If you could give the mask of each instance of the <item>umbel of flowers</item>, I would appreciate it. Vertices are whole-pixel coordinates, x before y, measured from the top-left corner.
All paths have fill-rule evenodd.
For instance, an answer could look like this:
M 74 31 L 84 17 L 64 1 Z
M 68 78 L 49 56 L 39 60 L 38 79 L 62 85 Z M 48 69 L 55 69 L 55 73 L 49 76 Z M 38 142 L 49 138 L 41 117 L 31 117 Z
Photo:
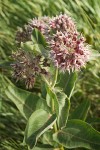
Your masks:
M 57 67 L 60 71 L 64 72 L 67 71 L 70 73 L 70 71 L 79 70 L 83 67 L 84 67 L 86 63 L 89 59 L 90 54 L 89 47 L 85 42 L 85 38 L 78 32 L 75 24 L 71 17 L 70 17 L 65 14 L 61 14 L 58 16 L 50 18 L 48 17 L 35 18 L 29 22 L 27 26 L 26 26 L 21 30 L 18 31 L 16 35 L 16 40 L 19 45 L 23 42 L 24 43 L 32 40 L 32 33 L 35 28 L 37 28 L 43 35 L 46 41 L 48 46 L 49 46 L 48 57 L 49 62 L 52 62 L 56 68 Z M 17 61 L 13 64 L 14 72 L 14 77 L 18 79 L 16 80 L 24 79 L 28 88 L 32 88 L 34 84 L 35 79 L 36 75 L 47 74 L 47 72 L 44 67 L 48 66 L 48 64 L 44 63 L 45 61 L 45 57 L 44 60 L 42 58 L 42 65 L 40 65 L 42 56 L 32 56 L 28 54 L 22 50 L 21 50 L 14 54 L 13 53 L 13 58 Z
M 38 55 L 35 56 L 28 52 L 26 53 L 24 50 L 20 49 L 20 50 L 13 54 L 12 53 L 12 57 L 17 61 L 15 63 L 11 65 L 14 71 L 13 75 L 16 79 L 16 81 L 20 80 L 24 80 L 25 82 L 26 88 L 30 89 L 34 86 L 35 78 L 36 77 L 41 74 L 46 75 L 47 75 L 47 71 L 42 67 L 49 65 L 47 64 L 47 60 L 46 59 L 42 59 L 41 61 L 41 57 L 42 56 Z

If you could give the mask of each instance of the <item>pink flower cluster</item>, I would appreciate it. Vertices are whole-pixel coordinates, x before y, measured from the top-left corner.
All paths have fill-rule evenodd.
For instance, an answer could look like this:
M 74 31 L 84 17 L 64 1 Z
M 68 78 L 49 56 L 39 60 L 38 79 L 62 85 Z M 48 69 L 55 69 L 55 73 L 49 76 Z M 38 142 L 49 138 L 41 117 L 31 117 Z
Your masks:
M 85 43 L 85 40 L 83 36 L 78 32 L 75 24 L 71 17 L 70 17 L 65 14 L 61 14 L 58 16 L 50 18 L 48 17 L 43 17 L 38 19 L 34 19 L 28 24 L 27 29 L 22 32 L 19 33 L 17 37 L 17 41 L 22 42 L 20 41 L 24 42 L 26 36 L 26 41 L 29 40 L 30 40 L 32 32 L 35 29 L 33 28 L 37 28 L 44 36 L 49 46 L 50 51 L 49 52 L 50 59 L 54 64 L 55 66 L 59 68 L 59 70 L 64 72 L 67 70 L 68 72 L 76 70 L 78 70 L 85 65 L 88 60 L 90 56 L 89 46 Z M 21 40 L 20 36 L 20 35 L 26 35 Z
M 48 30 L 48 27 L 49 17 L 40 17 L 42 18 L 37 18 L 39 19 L 35 18 L 28 23 L 28 25 L 26 25 L 22 28 L 24 29 L 19 29 L 16 34 L 16 38 L 15 38 L 17 43 L 20 44 L 21 42 L 25 42 L 24 43 L 31 40 L 32 31 L 36 28 L 43 34 L 46 34 Z
M 33 88 L 35 81 L 36 77 L 42 74 L 45 75 L 49 74 L 48 73 L 45 68 L 46 66 L 47 68 L 48 63 L 46 59 L 45 58 L 43 59 L 42 57 L 42 60 L 40 55 L 38 55 L 34 57 L 31 53 L 27 52 L 25 52 L 25 51 L 21 49 L 15 53 L 12 54 L 12 57 L 15 61 L 16 59 L 16 62 L 12 64 L 11 65 L 14 71 L 13 76 L 16 80 L 16 81 L 23 80 L 25 82 L 26 88 L 30 89 Z
M 50 53 L 51 58 L 57 68 L 58 67 L 61 71 L 65 72 L 66 70 L 70 72 L 71 71 L 78 70 L 82 67 L 86 65 L 84 64 L 88 61 L 89 55 L 90 57 L 89 47 L 90 46 L 86 45 L 84 37 L 78 32 L 74 22 L 72 21 L 71 17 L 70 17 L 66 15 L 62 15 L 62 14 L 58 16 L 53 18 L 50 23 L 50 27 L 53 32 L 52 38 L 48 42 L 50 45 L 51 50 Z

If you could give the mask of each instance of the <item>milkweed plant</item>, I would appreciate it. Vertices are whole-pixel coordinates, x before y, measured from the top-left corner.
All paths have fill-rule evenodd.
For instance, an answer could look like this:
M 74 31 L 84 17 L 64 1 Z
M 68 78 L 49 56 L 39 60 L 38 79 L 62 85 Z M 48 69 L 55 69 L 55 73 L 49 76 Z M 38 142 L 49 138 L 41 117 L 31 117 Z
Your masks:
M 27 25 L 17 31 L 16 35 L 16 39 L 17 51 L 13 52 L 11 57 L 13 61 L 11 64 L 12 70 L 12 76 L 16 81 L 21 83 L 25 86 L 26 90 L 21 89 L 16 87 L 11 83 L 6 91 L 6 95 L 15 103 L 21 113 L 27 121 L 26 129 L 25 130 L 23 144 L 27 145 L 29 150 L 33 150 L 37 149 L 42 150 L 60 150 L 76 148 L 81 147 L 88 149 L 99 150 L 100 146 L 100 136 L 99 132 L 94 129 L 90 124 L 85 121 L 88 108 L 89 107 L 85 108 L 86 102 L 83 102 L 83 105 L 79 106 L 79 108 L 75 110 L 74 115 L 69 113 L 70 112 L 71 98 L 75 84 L 76 80 L 78 80 L 78 73 L 81 69 L 85 67 L 91 56 L 91 47 L 87 44 L 84 36 L 77 29 L 75 21 L 69 16 L 65 14 L 61 14 L 51 18 L 46 16 L 33 19 L 29 21 Z

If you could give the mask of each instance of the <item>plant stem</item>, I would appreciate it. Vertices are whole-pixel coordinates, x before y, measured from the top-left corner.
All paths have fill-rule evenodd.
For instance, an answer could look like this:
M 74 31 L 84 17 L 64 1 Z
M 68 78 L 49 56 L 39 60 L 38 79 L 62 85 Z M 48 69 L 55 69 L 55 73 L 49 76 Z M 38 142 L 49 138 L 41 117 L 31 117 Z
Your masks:
M 53 85 L 52 83 L 52 87 L 53 89 L 56 84 L 58 75 L 58 68 L 56 68 L 55 76 L 54 81 Z
M 60 150 L 64 150 L 64 147 L 62 146 L 61 145 Z
M 56 121 L 53 127 L 55 132 L 57 132 L 57 126 Z
M 58 73 L 58 68 L 56 68 L 55 76 L 54 81 L 54 83 L 52 85 L 52 90 L 55 86 L 57 81 Z M 53 114 L 55 110 L 54 107 L 54 102 L 53 98 L 51 104 L 52 112 Z M 56 122 L 53 126 L 54 132 L 56 133 L 58 131 Z M 64 150 L 64 148 L 61 144 L 60 146 L 60 150 Z
M 52 113 L 54 113 L 54 100 L 52 98 L 51 105 Z M 57 127 L 56 122 L 53 126 L 54 132 L 57 132 Z

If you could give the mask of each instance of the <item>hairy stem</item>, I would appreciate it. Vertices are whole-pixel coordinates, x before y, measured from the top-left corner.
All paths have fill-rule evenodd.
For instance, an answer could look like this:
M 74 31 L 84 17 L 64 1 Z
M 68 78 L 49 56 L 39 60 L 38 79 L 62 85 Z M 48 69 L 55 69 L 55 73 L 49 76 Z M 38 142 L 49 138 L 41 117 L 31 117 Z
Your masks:
M 55 76 L 54 81 L 52 85 L 52 90 L 54 88 L 57 82 L 58 72 L 58 68 L 56 68 Z M 52 109 L 52 113 L 56 112 L 55 111 L 54 104 L 54 100 L 52 99 L 51 107 Z M 54 132 L 57 132 L 58 131 L 57 124 L 56 122 L 53 126 Z M 64 147 L 62 145 L 58 145 L 60 146 L 60 150 L 64 150 Z

